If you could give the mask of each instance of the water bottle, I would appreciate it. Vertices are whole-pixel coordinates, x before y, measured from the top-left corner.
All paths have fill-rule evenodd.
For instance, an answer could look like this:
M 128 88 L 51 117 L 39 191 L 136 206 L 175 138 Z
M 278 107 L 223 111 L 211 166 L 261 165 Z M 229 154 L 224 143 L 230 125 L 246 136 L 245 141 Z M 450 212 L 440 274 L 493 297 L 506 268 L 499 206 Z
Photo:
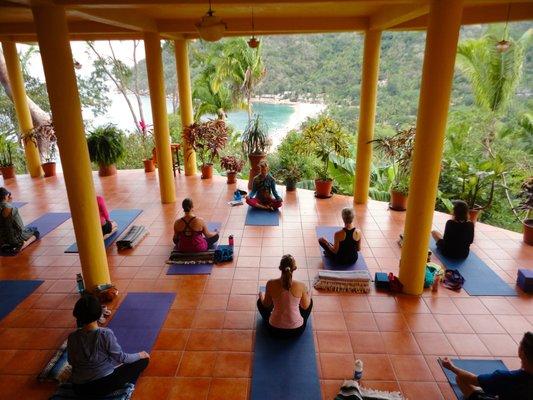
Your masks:
M 234 239 L 233 235 L 229 235 L 228 240 L 229 246 L 233 247 L 234 245 Z
M 82 294 L 85 290 L 84 282 L 83 281 L 82 275 L 81 273 L 77 273 L 76 276 L 77 289 L 79 294 Z
M 234 194 L 234 200 L 236 201 L 240 201 L 242 200 L 242 196 L 239 190 L 236 190 Z

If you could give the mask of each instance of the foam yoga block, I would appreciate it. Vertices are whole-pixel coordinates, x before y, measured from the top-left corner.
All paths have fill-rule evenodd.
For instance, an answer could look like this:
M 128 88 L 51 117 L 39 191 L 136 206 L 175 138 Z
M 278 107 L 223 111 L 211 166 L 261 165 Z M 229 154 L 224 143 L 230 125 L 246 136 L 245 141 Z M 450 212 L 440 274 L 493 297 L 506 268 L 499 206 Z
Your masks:
M 519 269 L 517 276 L 517 285 L 525 292 L 529 293 L 533 293 L 533 270 L 529 269 Z

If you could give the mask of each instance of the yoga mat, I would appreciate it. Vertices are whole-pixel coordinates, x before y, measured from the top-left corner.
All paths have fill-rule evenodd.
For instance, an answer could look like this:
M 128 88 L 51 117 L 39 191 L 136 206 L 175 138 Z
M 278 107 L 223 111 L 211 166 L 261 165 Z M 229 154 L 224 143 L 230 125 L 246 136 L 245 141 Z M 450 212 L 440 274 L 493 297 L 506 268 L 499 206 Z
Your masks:
M 331 259 L 323 254 L 323 250 L 317 242 L 317 246 L 319 246 L 321 251 L 321 255 L 323 263 L 324 269 L 331 270 L 367 270 L 368 268 L 361 252 L 358 252 L 358 258 L 355 264 L 342 265 L 338 265 Z M 318 238 L 325 236 L 332 244 L 334 241 L 334 233 L 342 228 L 341 227 L 327 226 L 317 226 L 316 229 L 316 234 Z
M 433 252 L 442 262 L 447 269 L 453 269 L 458 270 L 465 279 L 463 288 L 470 296 L 517 296 L 516 290 L 504 281 L 473 252 L 470 251 L 469 256 L 463 260 L 447 258 L 437 249 L 435 240 L 431 237 L 430 248 Z
M 473 373 L 476 375 L 491 373 L 497 370 L 503 370 L 507 371 L 507 368 L 501 360 L 477 360 L 457 359 L 453 359 L 452 362 L 458 367 Z M 453 390 L 456 395 L 458 400 L 465 400 L 465 399 L 456 383 L 455 374 L 441 366 Z
M 27 202 L 13 202 L 10 204 L 14 207 L 19 208 L 27 204 Z
M 41 238 L 49 233 L 57 227 L 62 224 L 71 217 L 70 213 L 60 212 L 54 212 L 50 213 L 46 213 L 37 219 L 28 224 L 27 226 L 36 227 L 40 234 L 40 238 Z
M 106 248 L 110 246 L 143 211 L 140 209 L 117 209 L 110 212 L 110 218 L 118 224 L 118 228 L 116 232 L 107 238 L 104 242 Z M 77 244 L 73 243 L 64 253 L 77 253 L 78 251 Z
M 128 293 L 121 305 L 108 325 L 108 328 L 112 329 L 118 341 L 124 352 L 131 353 L 136 353 L 144 350 L 148 352 L 152 349 L 161 328 L 166 318 L 171 305 L 175 298 L 175 293 Z
M 10 313 L 20 303 L 40 286 L 45 281 L 39 280 L 0 280 L 0 320 Z
M 254 226 L 279 226 L 279 211 L 273 211 L 263 210 L 251 207 L 249 207 L 246 216 L 245 225 Z
M 170 265 L 167 271 L 166 275 L 206 275 L 210 274 L 213 267 L 213 263 L 206 263 L 204 264 L 174 264 Z M 218 230 L 220 233 L 221 224 L 220 222 L 209 222 L 207 225 L 209 231 Z M 214 244 L 213 248 L 217 247 L 218 242 Z
M 294 399 L 321 400 L 321 390 L 317 370 L 316 358 L 312 327 L 311 316 L 307 322 L 307 326 L 303 334 L 297 338 L 283 339 L 275 338 L 270 335 L 261 318 L 258 314 L 253 365 L 251 389 L 251 400 L 289 400 Z

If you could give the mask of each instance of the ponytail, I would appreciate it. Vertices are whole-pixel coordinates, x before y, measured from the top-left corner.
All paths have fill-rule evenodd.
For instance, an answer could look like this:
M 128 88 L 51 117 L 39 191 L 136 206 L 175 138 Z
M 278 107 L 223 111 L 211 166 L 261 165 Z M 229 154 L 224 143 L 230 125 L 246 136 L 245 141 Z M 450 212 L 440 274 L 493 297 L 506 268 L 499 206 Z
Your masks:
M 280 263 L 279 268 L 282 272 L 281 281 L 283 289 L 290 290 L 292 283 L 292 273 L 296 268 L 296 264 L 294 258 L 289 254 L 283 256 Z

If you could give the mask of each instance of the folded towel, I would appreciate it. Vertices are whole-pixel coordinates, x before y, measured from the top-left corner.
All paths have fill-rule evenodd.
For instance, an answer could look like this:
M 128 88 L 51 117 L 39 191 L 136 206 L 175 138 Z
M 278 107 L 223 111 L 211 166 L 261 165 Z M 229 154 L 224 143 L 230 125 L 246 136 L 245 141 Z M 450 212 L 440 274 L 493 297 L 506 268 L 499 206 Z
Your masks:
M 365 388 L 359 385 L 358 381 L 350 380 L 345 380 L 343 383 L 339 393 L 335 398 L 335 400 L 404 400 L 404 397 L 398 392 L 388 392 Z
M 131 249 L 135 247 L 145 236 L 147 236 L 148 232 L 144 226 L 136 225 L 130 227 L 126 233 L 116 242 L 116 244 L 119 250 L 127 249 Z

